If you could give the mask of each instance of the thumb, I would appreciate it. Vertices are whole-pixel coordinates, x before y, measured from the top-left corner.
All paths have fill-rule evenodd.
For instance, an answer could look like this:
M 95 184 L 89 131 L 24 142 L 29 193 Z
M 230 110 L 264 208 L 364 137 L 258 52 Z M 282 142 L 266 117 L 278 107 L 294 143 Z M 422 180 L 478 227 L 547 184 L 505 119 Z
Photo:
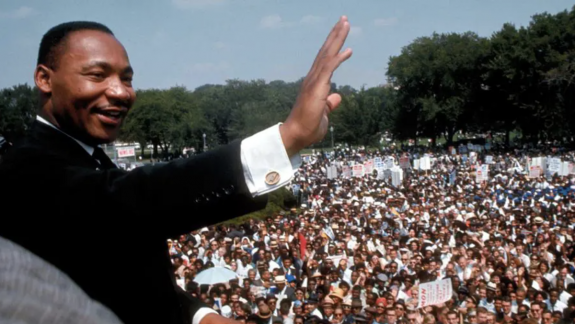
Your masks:
M 330 112 L 336 109 L 340 104 L 342 100 L 341 95 L 336 93 L 335 93 L 328 95 L 326 102 L 330 110 Z

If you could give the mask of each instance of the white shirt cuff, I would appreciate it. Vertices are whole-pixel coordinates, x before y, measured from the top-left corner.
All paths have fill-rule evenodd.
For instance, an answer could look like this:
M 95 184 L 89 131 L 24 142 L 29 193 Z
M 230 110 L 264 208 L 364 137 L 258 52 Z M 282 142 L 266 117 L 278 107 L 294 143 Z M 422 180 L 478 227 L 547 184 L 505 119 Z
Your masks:
M 290 158 L 288 156 L 282 140 L 279 129 L 281 122 L 275 125 L 243 140 L 241 144 L 241 159 L 247 186 L 252 196 L 262 195 L 287 185 L 293 178 L 298 169 L 301 164 L 301 157 L 299 153 Z M 275 181 L 266 182 L 266 175 L 272 173 L 277 173 Z
M 200 324 L 200 323 L 205 316 L 209 314 L 218 314 L 216 311 L 210 308 L 206 307 L 202 307 L 198 309 L 198 310 L 194 315 L 192 324 Z

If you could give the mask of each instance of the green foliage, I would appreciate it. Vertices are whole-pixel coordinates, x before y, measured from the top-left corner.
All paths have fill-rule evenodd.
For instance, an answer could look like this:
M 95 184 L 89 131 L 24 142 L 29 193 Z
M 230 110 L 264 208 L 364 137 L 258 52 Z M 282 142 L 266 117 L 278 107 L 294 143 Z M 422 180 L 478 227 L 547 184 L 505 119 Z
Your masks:
M 235 218 L 222 223 L 225 224 L 234 224 L 238 225 L 246 222 L 252 219 L 262 220 L 269 216 L 277 215 L 282 211 L 288 210 L 292 208 L 296 208 L 295 203 L 296 202 L 295 198 L 291 192 L 285 188 L 281 188 L 270 193 L 268 203 L 264 209 L 253 213 Z
M 5 137 L 9 141 L 14 141 L 23 135 L 35 119 L 36 114 L 38 107 L 38 98 L 35 89 L 26 84 L 22 85 L 17 85 L 10 88 L 5 88 L 0 91 L 0 135 Z
M 394 120 L 391 124 L 393 134 L 400 139 L 427 137 L 436 139 L 442 135 L 446 137 L 447 143 L 451 142 L 456 131 L 505 132 L 508 141 L 512 132 L 519 131 L 525 140 L 560 140 L 573 136 L 575 128 L 575 91 L 575 8 L 553 15 L 546 13 L 533 16 L 529 26 L 518 29 L 507 23 L 489 39 L 481 38 L 472 33 L 451 34 L 436 34 L 419 38 L 404 48 L 399 56 L 393 57 L 389 60 L 388 77 L 397 91 L 391 100 L 393 108 L 388 110 Z

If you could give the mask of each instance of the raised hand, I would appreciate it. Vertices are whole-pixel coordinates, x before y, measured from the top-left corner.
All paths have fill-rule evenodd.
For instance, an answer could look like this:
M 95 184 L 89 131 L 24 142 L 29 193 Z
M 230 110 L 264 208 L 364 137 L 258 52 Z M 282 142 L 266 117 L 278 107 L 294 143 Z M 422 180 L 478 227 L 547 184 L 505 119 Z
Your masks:
M 341 102 L 341 96 L 337 94 L 330 94 L 331 82 L 331 77 L 340 64 L 349 58 L 352 53 L 351 49 L 341 50 L 349 32 L 351 26 L 344 15 L 333 28 L 319 52 L 310 70 L 304 80 L 294 107 L 285 122 L 280 128 L 281 137 L 287 152 L 291 156 L 308 146 L 321 140 L 327 132 L 328 126 L 328 116 Z

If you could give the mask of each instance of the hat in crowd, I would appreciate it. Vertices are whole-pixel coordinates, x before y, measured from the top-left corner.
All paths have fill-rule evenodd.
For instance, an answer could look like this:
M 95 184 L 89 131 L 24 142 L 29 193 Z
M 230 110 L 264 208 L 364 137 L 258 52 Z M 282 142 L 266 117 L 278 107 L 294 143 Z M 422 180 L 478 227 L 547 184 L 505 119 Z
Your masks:
M 535 217 L 533 222 L 535 223 L 533 224 L 542 224 L 544 222 L 543 218 L 538 216 L 539 217 Z
M 356 323 L 367 323 L 367 320 L 365 316 L 360 314 L 358 315 L 354 315 L 354 319 Z
M 274 278 L 274 282 L 277 284 L 284 283 L 285 285 L 286 281 L 286 277 L 282 275 L 279 275 Z
M 497 287 L 497 285 L 495 283 L 491 282 L 490 281 L 487 285 L 487 290 L 496 291 Z
M 385 281 L 384 282 L 388 280 L 388 278 L 385 274 L 381 273 L 377 275 L 377 279 L 381 281 Z
M 469 291 L 467 287 L 462 285 L 460 285 L 458 289 L 458 293 L 460 294 L 469 295 Z
M 339 288 L 335 288 L 334 291 L 329 294 L 329 297 L 334 298 L 332 297 L 336 297 L 342 300 L 344 299 L 344 294 L 343 289 Z
M 232 310 L 230 306 L 226 305 L 222 307 L 220 311 L 221 311 L 221 315 L 226 318 L 231 318 L 232 314 Z
M 357 299 L 353 299 L 351 303 L 352 308 L 355 307 L 362 307 L 363 309 L 363 305 L 361 300 Z
M 310 304 L 314 304 L 318 303 L 318 297 L 314 294 L 313 294 L 307 299 L 307 303 Z
M 334 299 L 332 299 L 328 296 L 326 297 L 325 297 L 322 303 L 322 305 L 331 305 L 335 304 L 333 300 Z

